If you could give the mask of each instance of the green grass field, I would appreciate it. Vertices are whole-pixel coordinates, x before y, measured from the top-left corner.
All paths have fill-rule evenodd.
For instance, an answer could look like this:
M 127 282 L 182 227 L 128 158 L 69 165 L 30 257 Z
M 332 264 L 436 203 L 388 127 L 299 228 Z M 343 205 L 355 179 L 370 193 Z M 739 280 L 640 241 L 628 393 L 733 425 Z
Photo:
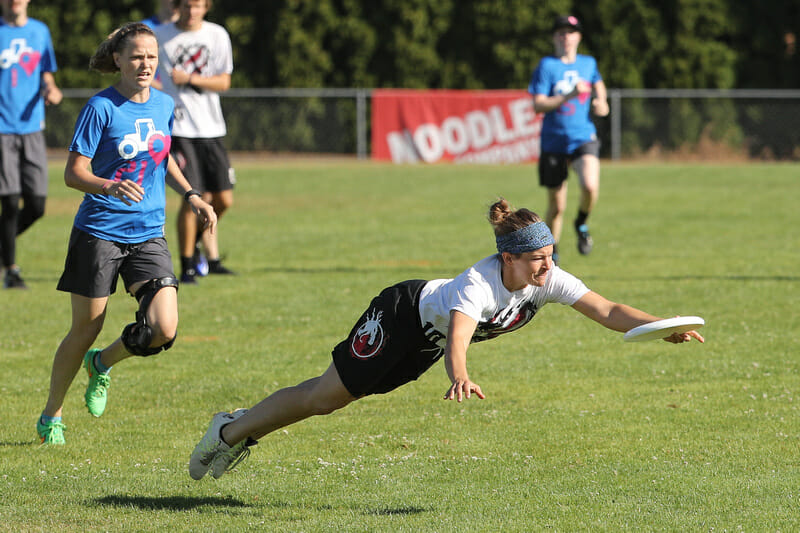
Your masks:
M 392 166 L 373 163 L 283 163 L 238 165 L 237 203 L 220 226 L 221 248 L 238 277 L 206 279 L 179 292 L 181 324 L 175 348 L 151 359 L 131 358 L 114 368 L 108 409 L 102 419 L 92 419 L 81 402 L 87 377 L 79 374 L 65 402 L 66 447 L 39 447 L 33 425 L 46 399 L 52 355 L 70 325 L 69 296 L 55 290 L 80 194 L 63 186 L 60 165 L 53 165 L 48 215 L 19 240 L 18 261 L 31 290 L 0 292 L 0 351 L 6 370 L 0 380 L 0 531 L 544 531 L 800 531 L 800 334 L 797 206 L 800 190 L 797 165 L 686 165 L 604 164 L 600 204 L 590 222 L 596 245 L 591 257 L 578 256 L 572 231 L 562 237 L 562 266 L 603 295 L 662 316 L 698 314 L 706 319 L 706 344 L 630 343 L 566 307 L 551 304 L 523 331 L 470 348 L 469 372 L 488 397 L 459 404 L 441 400 L 450 383 L 440 362 L 419 380 L 388 395 L 366 398 L 333 415 L 308 420 L 265 437 L 237 470 L 219 479 L 190 480 L 187 459 L 215 411 L 251 406 L 270 392 L 319 374 L 329 365 L 330 353 L 378 290 L 401 279 L 451 277 L 494 250 L 485 208 L 499 195 L 542 213 L 545 199 L 532 166 Z M 135 304 L 119 286 L 97 346 L 111 342 L 134 316 Z M 175 253 L 174 217 L 179 197 L 170 192 L 168 234 Z M 573 181 L 569 206 L 571 219 L 578 195 Z

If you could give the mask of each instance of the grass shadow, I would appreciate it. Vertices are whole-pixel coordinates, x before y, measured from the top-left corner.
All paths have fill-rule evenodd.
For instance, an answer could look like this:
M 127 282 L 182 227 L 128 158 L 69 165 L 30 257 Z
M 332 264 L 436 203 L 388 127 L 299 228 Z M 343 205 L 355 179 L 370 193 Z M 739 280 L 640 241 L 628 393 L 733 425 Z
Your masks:
M 41 447 L 40 442 L 33 440 L 27 441 L 20 441 L 16 442 L 10 441 L 4 441 L 0 442 L 0 447 L 22 447 L 29 446 L 38 448 Z
M 429 511 L 429 509 L 411 506 L 411 507 L 388 508 L 384 509 L 375 509 L 366 511 L 365 514 L 379 516 L 404 515 L 411 515 L 423 513 Z
M 173 496 L 160 497 L 117 495 L 112 495 L 94 499 L 94 503 L 104 506 L 135 508 L 142 510 L 159 510 L 182 511 L 204 506 L 225 507 L 249 507 L 243 502 L 236 499 L 217 497 L 195 497 Z

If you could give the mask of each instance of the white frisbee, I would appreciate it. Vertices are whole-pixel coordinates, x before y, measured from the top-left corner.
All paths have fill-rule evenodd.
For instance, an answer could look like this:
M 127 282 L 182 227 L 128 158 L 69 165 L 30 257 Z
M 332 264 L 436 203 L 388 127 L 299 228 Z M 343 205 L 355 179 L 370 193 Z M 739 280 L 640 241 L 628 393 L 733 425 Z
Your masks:
M 651 322 L 634 328 L 625 333 L 623 339 L 628 342 L 637 342 L 662 339 L 676 333 L 683 333 L 697 329 L 703 326 L 705 322 L 703 318 L 696 316 L 682 316 Z

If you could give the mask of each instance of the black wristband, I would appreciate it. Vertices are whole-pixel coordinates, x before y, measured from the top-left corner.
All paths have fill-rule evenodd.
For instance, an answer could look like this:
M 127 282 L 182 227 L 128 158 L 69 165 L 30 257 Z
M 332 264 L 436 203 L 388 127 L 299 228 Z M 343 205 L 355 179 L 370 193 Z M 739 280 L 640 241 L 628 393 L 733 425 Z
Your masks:
M 192 196 L 196 196 L 201 197 L 202 195 L 201 193 L 193 189 L 190 189 L 184 193 L 184 198 L 187 203 Z

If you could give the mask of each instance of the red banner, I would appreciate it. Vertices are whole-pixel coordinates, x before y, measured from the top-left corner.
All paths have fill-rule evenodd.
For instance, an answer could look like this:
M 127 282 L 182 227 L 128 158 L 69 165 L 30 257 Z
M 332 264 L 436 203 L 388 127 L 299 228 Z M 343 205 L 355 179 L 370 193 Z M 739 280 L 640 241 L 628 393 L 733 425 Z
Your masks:
M 540 149 L 541 116 L 534 112 L 530 94 L 521 90 L 488 90 L 484 91 L 452 90 L 403 90 L 379 89 L 372 92 L 372 158 L 379 160 L 388 160 L 398 163 L 422 162 L 433 163 L 441 161 L 483 163 L 512 163 L 538 160 Z

